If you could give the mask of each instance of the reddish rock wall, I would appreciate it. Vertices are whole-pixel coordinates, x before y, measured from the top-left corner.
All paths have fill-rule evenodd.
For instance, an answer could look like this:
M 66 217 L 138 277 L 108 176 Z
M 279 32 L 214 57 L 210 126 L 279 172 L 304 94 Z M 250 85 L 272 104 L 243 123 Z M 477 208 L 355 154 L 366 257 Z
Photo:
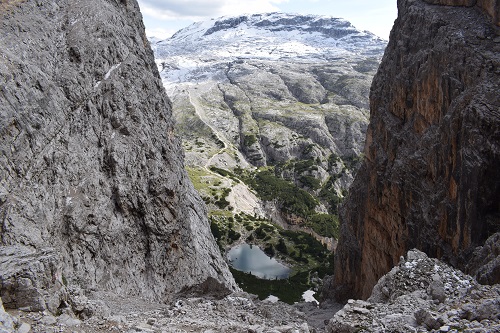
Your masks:
M 336 256 L 334 283 L 329 288 L 329 294 L 340 300 L 368 297 L 376 281 L 394 266 L 408 249 L 418 248 L 431 256 L 441 258 L 456 266 L 464 268 L 475 247 L 482 244 L 491 235 L 500 230 L 500 41 L 497 28 L 479 7 L 498 9 L 498 1 L 432 1 L 468 5 L 473 7 L 438 6 L 428 4 L 422 0 L 399 0 L 398 4 L 399 12 L 384 58 L 371 87 L 371 116 L 365 147 L 365 161 L 356 178 L 342 212 L 342 230 Z

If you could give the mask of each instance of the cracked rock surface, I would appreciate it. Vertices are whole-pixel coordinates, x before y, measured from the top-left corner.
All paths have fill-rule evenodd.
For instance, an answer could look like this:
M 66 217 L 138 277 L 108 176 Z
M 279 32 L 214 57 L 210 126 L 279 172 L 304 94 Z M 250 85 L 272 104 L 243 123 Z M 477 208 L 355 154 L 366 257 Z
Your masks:
M 29 295 L 34 310 L 53 310 L 66 301 L 66 286 L 75 285 L 87 290 L 95 289 L 111 291 L 121 295 L 138 295 L 152 299 L 168 299 L 171 294 L 213 278 L 230 290 L 236 286 L 210 232 L 205 206 L 193 188 L 183 168 L 183 156 L 179 141 L 174 135 L 170 103 L 164 91 L 144 29 L 137 2 L 133 0 L 121 1 L 45 1 L 27 0 L 1 2 L 0 14 L 0 278 L 5 306 L 24 307 L 25 296 Z

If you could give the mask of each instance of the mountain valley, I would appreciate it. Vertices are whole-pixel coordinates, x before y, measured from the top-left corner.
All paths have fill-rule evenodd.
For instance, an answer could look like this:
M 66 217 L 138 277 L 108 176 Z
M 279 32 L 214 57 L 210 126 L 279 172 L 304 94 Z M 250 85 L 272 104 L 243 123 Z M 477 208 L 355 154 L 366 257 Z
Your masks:
M 271 13 L 259 15 L 220 18 L 205 22 L 199 22 L 179 31 L 169 39 L 162 41 L 150 39 L 163 83 L 172 101 L 177 133 L 182 137 L 188 173 L 208 207 L 213 227 L 219 230 L 219 244 L 227 249 L 233 242 L 248 239 L 264 248 L 278 245 L 279 239 L 286 238 L 287 248 L 284 258 L 299 268 L 301 257 L 287 255 L 295 252 L 296 244 L 281 232 L 257 237 L 264 219 L 281 228 L 309 233 L 333 251 L 338 235 L 338 209 L 352 181 L 360 160 L 369 113 L 368 91 L 387 43 L 371 33 L 357 30 L 349 22 L 337 18 Z M 312 256 L 305 259 L 312 262 L 309 268 L 320 265 Z M 226 230 L 227 237 L 222 237 L 220 230 Z M 267 224 L 269 231 L 277 227 Z

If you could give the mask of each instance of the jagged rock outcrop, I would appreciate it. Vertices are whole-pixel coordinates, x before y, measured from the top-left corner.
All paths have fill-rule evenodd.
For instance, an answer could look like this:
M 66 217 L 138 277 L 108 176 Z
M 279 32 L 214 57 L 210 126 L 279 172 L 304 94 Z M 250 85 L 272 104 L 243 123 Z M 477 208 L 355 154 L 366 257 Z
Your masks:
M 436 259 L 428 258 L 422 251 L 412 250 L 407 253 L 406 258 L 402 257 L 399 263 L 378 281 L 368 301 L 356 300 L 351 299 L 329 322 L 326 329 L 328 333 L 375 332 L 463 332 L 500 332 L 500 314 L 498 310 L 500 306 L 498 295 L 500 291 L 500 285 L 488 286 L 479 285 L 471 276 L 466 275 Z
M 3 270 L 0 272 L 1 284 L 1 291 L 3 302 L 7 308 L 11 308 L 22 309 L 30 311 L 43 311 L 47 309 L 55 314 L 62 302 L 66 301 L 68 297 L 64 283 L 61 268 L 61 259 L 58 254 L 53 248 L 45 249 L 34 249 L 18 245 L 0 247 L 0 266 Z
M 490 12 L 481 8 L 498 8 L 498 1 L 478 1 L 484 5 L 470 7 L 431 5 L 421 0 L 400 0 L 398 4 L 399 12 L 381 65 L 372 85 L 370 98 L 371 116 L 365 147 L 365 160 L 354 182 L 343 210 L 341 235 L 336 258 L 334 282 L 330 289 L 331 294 L 342 300 L 354 297 L 367 298 L 377 280 L 397 263 L 406 250 L 415 247 L 434 257 L 439 257 L 456 266 L 464 268 L 476 247 L 482 245 L 487 238 L 500 230 L 500 173 L 498 167 L 500 160 L 500 77 L 500 44 L 499 27 L 492 23 Z
M 42 296 L 57 284 L 77 285 L 86 290 L 105 290 L 120 294 L 138 294 L 150 298 L 165 298 L 185 287 L 199 284 L 212 277 L 231 290 L 235 285 L 210 232 L 204 204 L 194 190 L 183 168 L 183 156 L 179 141 L 173 134 L 170 103 L 164 91 L 144 29 L 136 0 L 80 1 L 3 1 L 0 7 L 0 173 L 1 291 L 6 305 L 21 306 L 15 299 L 32 286 L 46 290 L 33 294 L 35 300 L 42 298 L 41 307 L 62 303 L 66 294 L 62 290 L 57 301 Z
M 500 232 L 489 237 L 483 246 L 480 246 L 475 249 L 473 254 L 466 267 L 466 271 L 474 273 L 478 282 L 484 284 L 490 284 L 499 283 L 500 279 Z

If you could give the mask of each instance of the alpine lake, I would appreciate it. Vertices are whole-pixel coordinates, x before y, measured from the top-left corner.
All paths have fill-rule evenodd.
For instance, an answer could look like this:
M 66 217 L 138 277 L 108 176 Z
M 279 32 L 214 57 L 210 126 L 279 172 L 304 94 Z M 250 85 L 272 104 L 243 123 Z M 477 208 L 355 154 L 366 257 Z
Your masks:
M 245 243 L 233 247 L 228 253 L 227 256 L 229 263 L 234 269 L 251 274 L 259 278 L 269 280 L 280 279 L 284 279 L 289 277 L 291 269 L 265 254 L 258 246 Z

